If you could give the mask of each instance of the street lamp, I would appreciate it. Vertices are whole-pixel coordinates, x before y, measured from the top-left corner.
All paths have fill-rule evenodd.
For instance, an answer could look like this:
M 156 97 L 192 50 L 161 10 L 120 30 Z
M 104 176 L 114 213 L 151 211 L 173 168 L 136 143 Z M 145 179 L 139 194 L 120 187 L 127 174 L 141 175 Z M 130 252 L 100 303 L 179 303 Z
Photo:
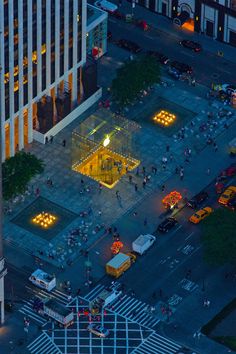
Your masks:
M 3 255 L 3 215 L 2 211 L 3 207 L 2 203 L 3 199 L 2 194 L 2 124 L 1 103 L 1 96 L 2 92 L 1 88 L 2 78 L 2 67 L 1 65 L 2 61 L 2 57 L 4 54 L 0 49 L 0 323 L 3 324 L 4 322 L 5 317 L 4 308 L 4 276 L 6 275 L 5 262 Z M 1 49 L 2 33 L 3 33 L 1 29 L 0 30 L 0 47 Z

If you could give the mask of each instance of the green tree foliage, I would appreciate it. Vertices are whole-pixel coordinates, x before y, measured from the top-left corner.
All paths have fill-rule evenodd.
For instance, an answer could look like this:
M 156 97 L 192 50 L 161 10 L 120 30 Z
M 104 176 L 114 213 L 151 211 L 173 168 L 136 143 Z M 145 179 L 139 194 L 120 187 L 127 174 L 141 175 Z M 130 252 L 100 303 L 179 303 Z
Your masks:
M 137 97 L 141 90 L 143 90 L 152 85 L 159 82 L 160 78 L 160 67 L 157 59 L 151 56 L 147 55 L 143 55 L 134 60 L 125 63 L 121 68 L 117 70 L 117 76 L 112 82 L 112 86 L 111 88 L 114 99 L 122 106 L 124 106 L 134 101 Z
M 3 199 L 8 200 L 17 195 L 25 192 L 27 185 L 32 178 L 36 175 L 43 172 L 44 168 L 43 162 L 36 157 L 32 154 L 23 152 L 18 152 L 15 156 L 8 159 L 4 162 L 2 166 L 3 172 Z
M 203 231 L 202 240 L 204 248 L 204 257 L 207 263 L 214 265 L 222 265 L 227 263 L 231 263 L 236 264 L 236 213 L 226 208 L 219 208 L 206 219 L 203 223 Z

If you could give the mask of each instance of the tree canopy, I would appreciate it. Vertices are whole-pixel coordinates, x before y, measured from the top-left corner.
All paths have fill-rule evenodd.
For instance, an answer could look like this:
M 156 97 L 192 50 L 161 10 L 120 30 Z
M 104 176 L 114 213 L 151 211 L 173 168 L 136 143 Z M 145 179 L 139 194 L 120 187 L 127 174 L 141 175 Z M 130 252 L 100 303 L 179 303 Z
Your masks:
M 219 208 L 206 219 L 203 223 L 203 229 L 202 240 L 204 248 L 204 257 L 207 263 L 214 265 L 223 265 L 227 263 L 231 263 L 236 264 L 236 213 L 226 208 Z
M 18 152 L 16 155 L 8 159 L 4 162 L 2 166 L 3 182 L 3 197 L 6 201 L 17 195 L 25 192 L 27 185 L 32 178 L 36 175 L 43 172 L 44 168 L 43 162 L 36 157 L 32 154 L 23 152 Z
M 156 58 L 149 55 L 143 55 L 134 60 L 125 63 L 122 67 L 117 70 L 117 78 L 113 79 L 111 88 L 114 99 L 122 106 L 126 105 L 133 102 L 137 97 L 141 90 L 143 90 L 152 85 L 160 81 L 160 67 L 158 62 Z

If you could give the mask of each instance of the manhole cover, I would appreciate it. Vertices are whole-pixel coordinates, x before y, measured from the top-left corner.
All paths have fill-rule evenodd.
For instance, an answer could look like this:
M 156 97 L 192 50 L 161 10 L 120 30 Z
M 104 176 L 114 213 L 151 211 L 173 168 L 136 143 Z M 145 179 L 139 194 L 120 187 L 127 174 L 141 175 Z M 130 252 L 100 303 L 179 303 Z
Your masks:
M 210 76 L 214 79 L 217 79 L 221 76 L 217 73 L 214 73 Z

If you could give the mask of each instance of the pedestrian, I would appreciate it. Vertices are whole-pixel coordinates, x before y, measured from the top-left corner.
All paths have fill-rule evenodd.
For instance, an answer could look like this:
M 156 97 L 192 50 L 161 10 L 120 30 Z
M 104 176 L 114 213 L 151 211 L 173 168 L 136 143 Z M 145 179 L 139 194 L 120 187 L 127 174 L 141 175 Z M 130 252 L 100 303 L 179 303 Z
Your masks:
M 137 212 L 136 211 L 132 214 L 136 217 L 137 216 Z
M 53 143 L 53 136 L 51 134 L 50 139 L 50 143 Z
M 139 176 L 139 167 L 137 167 L 136 171 L 136 175 Z
M 165 190 L 165 185 L 162 185 L 161 187 L 161 191 L 164 192 Z
M 116 192 L 116 198 L 119 199 L 120 197 L 118 189 Z
M 100 209 L 98 212 L 99 217 L 100 216 L 102 215 L 102 211 Z
M 143 176 L 145 176 L 146 172 L 146 168 L 144 166 L 142 169 Z
M 65 138 L 62 142 L 62 146 L 65 147 L 66 146 L 66 142 Z
M 215 144 L 214 149 L 215 153 L 216 152 L 218 151 L 218 147 L 217 144 Z
M 174 161 L 173 160 L 173 156 L 174 155 L 170 154 L 170 162 Z
M 81 180 L 80 183 L 81 181 L 81 186 L 84 186 L 84 180 L 82 178 Z
M 157 173 L 157 169 L 158 168 L 154 167 L 154 172 L 155 176 Z
M 133 176 L 129 175 L 129 183 L 132 183 L 132 177 Z
M 166 147 L 166 152 L 169 152 L 170 148 L 170 146 L 168 144 Z
M 147 218 L 145 216 L 144 222 L 144 226 L 147 226 Z
M 183 171 L 180 171 L 180 180 L 182 181 L 184 177 L 184 175 Z
M 208 168 L 206 172 L 208 176 L 209 174 L 210 176 L 210 168 Z
M 138 185 L 136 183 L 135 186 L 134 185 L 135 188 L 136 193 L 138 190 Z
M 175 169 L 175 174 L 178 174 L 179 172 L 179 167 L 177 165 Z
M 145 179 L 144 179 L 142 184 L 144 189 L 145 189 L 146 185 L 146 183 Z
M 45 144 L 49 143 L 48 142 L 48 137 L 46 135 L 45 140 Z
M 99 183 L 99 193 L 101 193 L 102 189 L 102 185 L 103 184 Z

